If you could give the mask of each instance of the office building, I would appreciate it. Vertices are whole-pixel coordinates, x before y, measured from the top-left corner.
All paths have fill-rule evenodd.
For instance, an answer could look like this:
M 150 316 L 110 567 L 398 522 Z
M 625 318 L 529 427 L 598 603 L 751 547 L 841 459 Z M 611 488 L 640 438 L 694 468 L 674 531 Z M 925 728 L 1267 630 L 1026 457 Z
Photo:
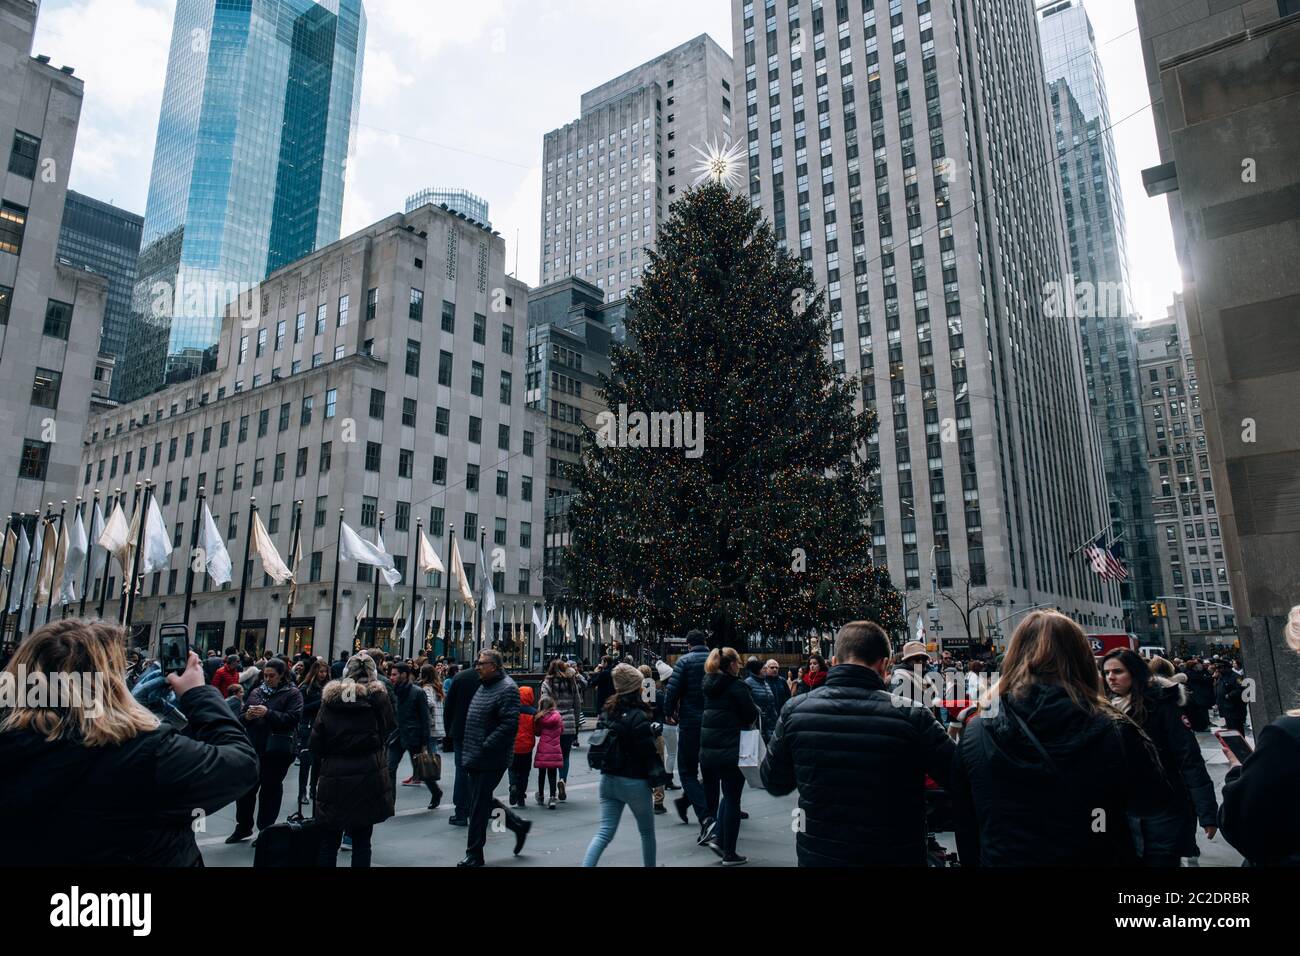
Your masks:
M 1300 127 L 1296 122 L 1300 75 L 1285 67 L 1300 62 L 1300 5 L 1294 0 L 1182 0 L 1137 0 L 1137 14 L 1162 164 L 1142 173 L 1150 195 L 1165 195 L 1184 279 L 1183 297 L 1192 354 L 1195 360 L 1210 463 L 1243 658 L 1256 690 L 1251 713 L 1256 729 L 1294 705 L 1294 690 L 1300 683 L 1300 658 L 1287 649 L 1282 628 L 1300 590 L 1300 441 L 1293 399 L 1300 387 L 1300 270 Z
M 61 499 L 72 500 L 77 490 L 82 435 L 90 410 L 99 341 L 109 288 L 108 278 L 60 261 L 57 250 L 83 100 L 83 84 L 70 67 L 55 67 L 48 56 L 32 56 L 38 5 L 28 0 L 0 0 L 0 127 L 0 146 L 4 172 L 0 177 L 0 383 L 0 515 L 27 513 L 29 535 L 36 521 L 31 516 L 52 501 L 57 513 Z
M 412 194 L 406 201 L 406 211 L 410 212 L 422 206 L 430 204 L 444 206 L 453 212 L 464 216 L 490 229 L 489 206 L 486 200 L 466 190 L 457 188 L 427 188 Z
M 212 368 L 225 304 L 270 273 L 339 238 L 345 173 L 357 125 L 367 21 L 361 0 L 177 0 L 145 218 L 129 340 L 132 359 L 123 376 L 123 396 L 134 399 Z
M 1149 608 L 1160 586 L 1161 574 L 1150 507 L 1151 497 L 1136 356 L 1124 210 L 1105 82 L 1091 21 L 1080 0 L 1052 0 L 1039 6 L 1039 32 L 1063 196 L 1067 242 L 1075 293 L 1071 304 L 1079 325 L 1089 402 L 1100 440 L 1109 496 L 1112 549 L 1125 563 L 1131 574 L 1119 587 L 1126 629 L 1139 635 L 1143 643 L 1158 643 L 1162 623 L 1150 617 Z
M 978 633 L 964 612 L 982 598 L 994 603 L 980 614 L 1004 641 L 1026 609 L 1055 606 L 1094 631 L 1123 628 L 1117 585 L 1094 575 L 1079 550 L 1109 525 L 1100 450 L 1086 401 L 1078 327 L 1049 315 L 1050 290 L 1065 283 L 1070 267 L 1036 20 L 1032 4 L 995 0 L 839 2 L 733 0 L 735 135 L 747 144 L 747 193 L 773 223 L 778 240 L 807 263 L 827 300 L 831 325 L 830 358 L 843 373 L 862 377 L 862 403 L 880 417 L 872 455 L 880 504 L 873 518 L 875 555 L 906 599 L 910 625 L 928 601 L 937 604 L 937 628 L 929 640 L 958 649 Z
M 1182 297 L 1177 295 L 1165 319 L 1137 327 L 1143 415 L 1147 436 L 1156 538 L 1160 542 L 1161 588 L 1156 596 L 1168 615 L 1158 619 L 1166 646 L 1179 656 L 1231 646 L 1236 638 L 1235 615 L 1232 605 L 1228 570 L 1213 478 L 1211 472 L 1196 362 L 1191 352 Z
M 65 204 L 58 245 L 58 255 L 61 260 L 106 277 L 109 282 L 108 300 L 99 346 L 101 353 L 113 357 L 115 367 L 123 367 L 126 356 L 127 333 L 143 224 L 143 217 L 69 189 Z M 106 396 L 116 400 L 120 398 L 121 378 L 112 380 Z M 96 382 L 100 382 L 102 373 L 97 370 Z
M 702 35 L 582 95 L 579 119 L 544 135 L 540 281 L 543 287 L 573 274 L 601 289 L 608 303 L 623 297 L 637 283 L 646 262 L 643 250 L 650 247 L 671 203 L 688 188 L 696 176 L 697 150 L 732 140 L 732 60 L 709 36 Z
M 420 523 L 446 566 L 453 529 L 476 590 L 485 560 L 491 561 L 498 610 L 488 629 L 531 617 L 531 600 L 540 599 L 545 431 L 523 400 L 528 287 L 505 275 L 505 242 L 484 228 L 432 205 L 393 215 L 274 272 L 225 313 L 214 371 L 98 416 L 92 424 L 78 489 L 88 499 L 121 487 L 130 499 L 136 482 L 151 479 L 176 547 L 170 567 L 146 582 L 133 619 L 142 633 L 182 618 L 188 553 L 201 487 L 237 570 L 226 589 L 213 589 L 206 575 L 198 575 L 190 615 L 200 647 L 243 646 L 328 651 L 338 514 L 372 542 L 379 527 L 404 581 L 395 592 L 380 583 L 378 608 L 370 604 L 361 626 L 377 625 L 380 642 L 392 646 L 391 628 L 400 601 L 410 610 L 416 523 Z M 238 592 L 252 500 L 281 556 L 291 555 L 294 504 L 302 502 L 301 561 L 295 607 L 288 609 L 290 587 L 271 585 L 255 567 L 238 629 Z M 374 594 L 370 568 L 343 563 L 334 651 L 349 647 L 355 618 Z M 448 581 L 432 574 L 415 583 L 432 616 L 442 618 Z M 108 596 L 118 596 L 121 571 L 111 564 Z M 479 550 L 480 528 L 486 528 L 486 558 Z M 453 613 L 464 611 L 453 587 Z

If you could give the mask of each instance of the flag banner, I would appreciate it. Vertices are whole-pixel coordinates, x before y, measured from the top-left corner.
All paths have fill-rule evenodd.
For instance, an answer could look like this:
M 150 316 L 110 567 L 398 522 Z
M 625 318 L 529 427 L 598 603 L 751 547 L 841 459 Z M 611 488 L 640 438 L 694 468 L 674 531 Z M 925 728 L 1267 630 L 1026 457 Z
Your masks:
M 232 563 L 224 541 L 216 525 L 208 505 L 205 500 L 202 510 L 200 541 L 206 571 L 213 583 L 219 587 L 231 581 Z
M 12 566 L 13 570 L 10 592 L 10 605 L 8 609 L 10 613 L 17 612 L 23 605 L 23 580 L 26 568 L 30 562 L 30 547 L 25 528 L 20 527 L 15 548 L 15 560 Z
M 417 566 L 420 573 L 425 574 L 435 571 L 441 574 L 445 574 L 446 570 L 441 560 L 423 530 L 421 529 L 418 536 L 417 557 Z
M 47 602 L 54 584 L 56 568 L 58 561 L 58 536 L 54 529 L 53 519 L 47 521 L 41 533 L 42 545 L 35 591 L 35 598 L 38 606 Z
M 276 584 L 280 585 L 293 578 L 293 574 L 280 556 L 262 522 L 259 513 L 254 509 L 253 514 L 252 543 L 253 549 L 261 563 L 264 571 Z
M 452 538 L 451 565 L 450 571 L 452 578 L 458 589 L 461 600 L 473 610 L 476 603 L 465 572 L 457 540 Z
M 369 564 L 380 569 L 394 569 L 392 557 L 373 544 L 364 540 L 344 522 L 340 525 L 339 550 L 339 559 Z
M 549 635 L 550 632 L 554 623 L 555 609 L 553 605 L 547 612 L 542 629 L 542 635 Z
M 124 577 L 130 573 L 132 542 L 130 531 L 119 499 L 111 513 L 97 542 L 101 548 L 114 556 Z
M 485 567 L 483 577 L 482 608 L 483 613 L 495 611 L 497 605 L 496 602 L 495 591 L 492 582 L 492 574 Z
M 17 537 L 14 533 L 12 527 L 6 530 L 5 543 L 2 559 L 0 559 L 0 574 L 7 575 L 10 573 L 18 543 Z
M 145 522 L 145 528 L 140 567 L 140 575 L 146 575 L 165 569 L 169 564 L 172 551 L 171 536 L 168 530 L 156 497 L 150 495 Z M 132 534 L 132 545 L 136 539 Z
M 84 574 L 89 547 L 89 542 L 81 512 L 78 511 L 67 539 L 62 549 L 65 555 L 64 571 L 60 587 L 59 604 L 71 604 L 78 600 Z
M 355 639 L 364 619 L 369 616 L 368 612 L 369 608 L 369 599 L 368 596 L 354 618 L 353 638 Z
M 543 623 L 538 611 L 538 606 L 535 604 L 532 609 L 532 622 L 534 630 L 534 634 L 540 637 L 543 632 Z
M 31 607 L 34 601 L 43 558 L 44 527 L 42 523 L 43 519 L 38 519 L 38 523 L 33 533 L 31 544 L 31 553 L 27 563 L 28 567 L 24 574 L 24 579 L 22 591 L 22 607 Z
M 380 566 L 379 571 L 391 590 L 395 590 L 397 585 L 401 583 L 402 577 L 401 573 L 397 571 L 393 559 L 388 553 L 381 534 L 377 532 L 376 547 L 388 560 L 387 566 Z
M 90 563 L 90 580 L 93 582 L 104 574 L 106 568 L 108 553 L 100 543 L 100 538 L 105 529 L 105 521 L 103 513 L 97 500 L 93 507 L 90 527 L 88 531 L 88 552 Z

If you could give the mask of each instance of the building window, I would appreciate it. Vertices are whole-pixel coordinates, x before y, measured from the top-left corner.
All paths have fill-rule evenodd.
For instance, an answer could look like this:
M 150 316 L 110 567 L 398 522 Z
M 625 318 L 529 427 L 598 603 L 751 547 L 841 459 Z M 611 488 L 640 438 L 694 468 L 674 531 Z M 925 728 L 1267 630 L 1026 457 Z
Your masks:
M 28 208 L 7 202 L 0 203 L 0 252 L 6 252 L 16 256 L 20 254 L 24 235 Z
M 523 431 L 523 442 L 522 451 L 525 456 L 532 457 L 534 450 L 534 434 L 530 431 Z
M 438 381 L 438 385 L 451 386 L 452 382 L 452 364 L 453 358 L 451 353 L 444 351 L 440 351 L 439 360 Z
M 237 491 L 243 487 L 243 479 L 244 463 L 236 463 L 233 467 L 233 475 L 232 490 Z M 257 461 L 260 463 L 260 459 Z
M 285 402 L 280 405 L 278 425 L 278 432 L 284 432 L 289 428 L 290 422 L 291 403 Z
M 372 419 L 382 420 L 384 416 L 386 393 L 382 390 L 372 388 L 370 391 L 369 404 L 369 414 Z
M 258 423 L 258 429 L 257 434 L 259 438 L 267 436 L 269 428 L 269 408 L 259 410 Z M 241 417 L 241 433 L 239 439 L 240 443 L 247 438 L 247 420 L 248 416 Z
M 407 375 L 419 377 L 420 372 L 420 367 L 421 345 L 418 340 L 408 339 L 406 349 L 405 370 Z
M 407 449 L 399 449 L 399 478 L 409 479 L 413 477 L 413 464 L 414 454 L 413 450 Z
M 44 481 L 46 475 L 50 444 L 39 440 L 25 439 L 23 446 L 19 469 L 19 478 Z
M 507 537 L 507 519 L 501 517 L 497 517 L 494 522 L 494 544 L 505 546 Z
M 273 350 L 277 352 L 282 351 L 286 332 L 286 320 L 279 320 L 276 325 L 276 330 Z
M 382 444 L 375 442 L 367 442 L 365 456 L 365 470 L 375 472 L 380 471 L 382 448 Z
M 295 477 L 303 477 L 307 474 L 308 464 L 308 450 L 305 448 L 301 448 L 296 451 Z
M 323 303 L 318 305 L 315 324 L 315 335 L 324 335 L 327 312 L 327 305 Z
M 255 357 L 261 357 L 264 353 L 268 335 L 267 330 L 263 328 L 258 330 L 257 334 L 255 352 Z
M 71 304 L 50 299 L 47 304 L 44 323 L 43 334 L 47 336 L 67 341 L 69 333 L 73 308 Z
M 314 526 L 318 528 L 325 525 L 326 518 L 327 496 L 318 496 L 316 500 L 314 518 Z
M 320 473 L 325 473 L 330 471 L 332 460 L 332 442 L 326 441 L 321 444 L 320 449 L 318 469 Z
M 468 440 L 472 443 L 481 443 L 482 421 L 480 417 L 476 416 L 469 416 Z
M 533 481 L 531 476 L 523 476 L 521 483 L 521 497 L 523 501 L 530 502 L 533 500 Z
M 445 510 L 441 507 L 431 507 L 430 512 L 430 535 L 434 538 L 441 538 L 444 533 Z
M 302 398 L 300 412 L 300 425 L 305 427 L 311 423 L 314 405 L 314 396 L 308 395 Z
M 11 287 L 0 285 L 0 326 L 4 326 L 8 325 L 12 299 L 13 291 Z
M 273 482 L 279 482 L 283 480 L 285 471 L 285 453 L 276 453 L 274 461 L 273 478 Z
M 405 532 L 409 530 L 409 526 L 410 506 L 409 502 L 395 501 L 394 525 L 394 529 L 399 532 Z
M 362 501 L 361 514 L 361 525 L 364 527 L 375 527 L 376 523 L 378 506 L 377 499 L 369 496 L 364 496 Z
M 337 389 L 328 389 L 325 394 L 325 406 L 324 419 L 330 419 L 335 418 L 337 402 Z
M 483 396 L 483 389 L 484 367 L 481 363 L 473 362 L 471 372 L 471 394 L 477 396 Z
M 296 314 L 295 325 L 295 343 L 301 342 L 305 334 L 305 330 L 306 312 L 300 312 Z
M 24 132 L 15 130 L 14 138 L 8 168 L 9 172 L 30 180 L 34 180 L 37 168 L 41 141 L 40 139 Z
M 273 504 L 270 508 L 268 519 L 267 529 L 268 533 L 273 534 L 278 532 L 281 506 L 278 504 Z
M 422 322 L 423 312 L 423 304 L 424 294 L 422 290 L 412 288 L 410 291 L 409 318 L 414 321 Z
M 479 487 L 479 477 L 480 471 L 479 466 L 472 464 L 468 464 L 466 474 L 465 487 L 467 492 L 477 492 Z
M 61 382 L 61 372 L 37 367 L 35 372 L 31 396 L 31 404 L 36 406 L 57 409 Z
M 465 515 L 463 528 L 464 534 L 464 539 L 468 541 L 477 541 L 477 533 L 478 517 L 476 513 L 471 513 L 467 512 Z M 469 575 L 469 570 L 467 566 L 466 571 L 468 577 Z
M 366 321 L 372 320 L 377 316 L 378 288 L 373 288 L 367 291 L 367 301 L 365 317 Z
M 432 479 L 433 484 L 446 485 L 447 459 L 441 456 L 435 456 L 433 462 L 432 475 Z
M 310 560 L 309 579 L 310 582 L 318 582 L 321 580 L 323 557 L 323 552 L 316 551 L 311 554 Z
M 473 342 L 480 344 L 485 344 L 486 340 L 486 316 L 475 313 L 473 319 Z
M 443 332 L 454 333 L 455 321 L 455 307 L 454 303 L 443 301 L 442 305 L 441 322 L 441 328 Z
M 502 336 L 501 349 L 504 354 L 513 354 L 513 327 L 506 323 L 502 328 Z
M 348 324 L 350 311 L 350 296 L 344 295 L 338 299 L 338 310 L 336 326 L 343 327 Z
M 500 450 L 508 451 L 510 446 L 510 426 L 507 424 L 499 424 L 498 429 L 498 446 Z
M 512 373 L 503 370 L 500 374 L 500 386 L 499 395 L 501 404 L 510 404 L 512 397 Z
M 501 497 L 508 497 L 508 472 L 503 470 L 498 470 L 496 476 L 496 494 Z

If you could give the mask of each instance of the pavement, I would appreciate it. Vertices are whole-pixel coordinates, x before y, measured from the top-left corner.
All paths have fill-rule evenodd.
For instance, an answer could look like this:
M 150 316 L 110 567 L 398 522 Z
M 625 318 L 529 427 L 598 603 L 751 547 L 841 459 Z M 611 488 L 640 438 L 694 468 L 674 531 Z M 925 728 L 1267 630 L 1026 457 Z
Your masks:
M 488 865 L 514 867 L 579 866 L 599 822 L 598 773 L 588 769 L 585 744 L 589 731 L 579 737 L 583 746 L 573 751 L 566 800 L 552 810 L 536 805 L 530 793 L 528 807 L 518 812 L 534 823 L 521 856 L 512 856 L 513 834 L 489 830 L 485 855 Z M 449 826 L 451 789 L 455 771 L 448 754 L 444 759 L 442 804 L 437 809 L 427 810 L 429 795 L 425 786 L 401 786 L 401 781 L 411 774 L 408 757 L 398 770 L 397 815 L 374 829 L 372 866 L 407 867 L 454 866 L 465 854 L 466 828 Z M 749 866 L 796 866 L 794 821 L 798 795 L 775 797 L 746 787 L 741 805 L 750 815 L 741 828 L 737 851 L 749 858 Z M 655 816 L 658 866 L 721 866 L 714 852 L 697 846 L 698 824 L 683 825 L 672 808 L 672 800 L 683 792 L 669 790 L 666 799 L 669 813 Z M 254 851 L 248 842 L 227 846 L 223 841 L 234 829 L 234 804 L 206 818 L 206 830 L 196 835 L 206 865 L 221 867 L 252 866 Z M 615 837 L 600 859 L 600 866 L 641 867 L 640 841 L 634 818 L 625 810 Z M 1241 866 L 1242 857 L 1219 836 L 1210 841 L 1200 832 L 1201 866 Z M 1219 792 L 1229 765 L 1212 733 L 1196 734 L 1212 780 Z M 283 819 L 296 808 L 298 767 L 289 768 L 279 820 Z M 940 834 L 939 841 L 950 849 L 956 848 L 952 833 Z M 505 803 L 509 795 L 506 777 L 495 794 Z M 348 866 L 349 853 L 340 851 L 339 866 Z M 536 772 L 529 787 L 535 788 Z

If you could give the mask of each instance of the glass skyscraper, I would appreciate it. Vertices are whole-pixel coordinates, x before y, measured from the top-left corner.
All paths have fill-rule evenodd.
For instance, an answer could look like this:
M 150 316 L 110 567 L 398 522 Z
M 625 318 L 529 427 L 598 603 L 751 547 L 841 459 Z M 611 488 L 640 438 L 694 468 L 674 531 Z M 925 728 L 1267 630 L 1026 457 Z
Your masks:
M 1151 506 L 1151 493 L 1126 245 L 1125 218 L 1104 78 L 1090 19 L 1078 0 L 1053 0 L 1039 5 L 1039 31 L 1062 189 L 1068 243 L 1089 402 L 1100 439 L 1109 494 L 1110 536 L 1132 575 L 1120 588 L 1126 626 L 1150 643 L 1160 643 L 1160 624 L 1150 617 L 1149 606 L 1160 592 L 1161 574 Z
M 366 24 L 362 0 L 178 0 L 148 196 L 130 336 L 130 359 L 125 376 L 125 397 L 131 399 L 212 368 L 223 306 L 273 271 L 340 237 L 345 166 L 356 135 Z

